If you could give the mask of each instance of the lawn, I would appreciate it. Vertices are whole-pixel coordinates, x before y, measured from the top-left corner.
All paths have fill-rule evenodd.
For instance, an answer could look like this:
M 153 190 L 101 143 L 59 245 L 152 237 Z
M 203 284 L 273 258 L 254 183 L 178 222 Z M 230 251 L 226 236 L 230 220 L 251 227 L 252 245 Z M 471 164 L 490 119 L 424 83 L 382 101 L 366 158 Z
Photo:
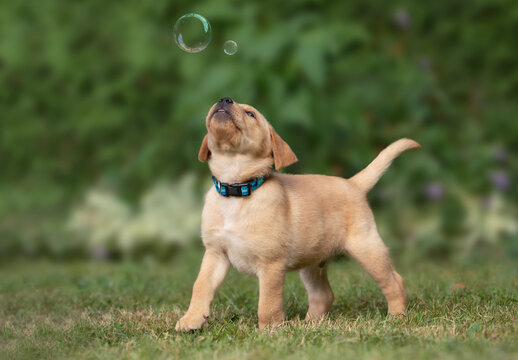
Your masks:
M 341 259 L 330 264 L 329 273 L 336 300 L 329 317 L 318 324 L 309 324 L 302 321 L 306 306 L 305 292 L 296 273 L 289 274 L 285 289 L 285 307 L 289 322 L 275 330 L 259 331 L 256 326 L 257 280 L 232 270 L 217 295 L 208 327 L 201 331 L 181 335 L 174 331 L 175 322 L 186 309 L 201 255 L 188 253 L 169 264 L 160 264 L 148 261 L 115 263 L 105 262 L 78 262 L 18 261 L 0 265 L 0 359 L 65 358 L 83 359 L 98 358 L 122 358 L 143 359 L 176 358 L 260 359 L 265 358 L 311 359 L 322 358 L 361 358 L 378 359 L 401 358 L 447 359 L 518 358 L 518 267 L 512 263 L 461 265 L 428 262 L 413 266 L 397 264 L 397 268 L 406 280 L 409 302 L 408 316 L 400 318 L 386 317 L 387 308 L 381 293 L 372 280 L 354 262 Z M 451 290 L 453 284 L 463 283 L 465 287 Z

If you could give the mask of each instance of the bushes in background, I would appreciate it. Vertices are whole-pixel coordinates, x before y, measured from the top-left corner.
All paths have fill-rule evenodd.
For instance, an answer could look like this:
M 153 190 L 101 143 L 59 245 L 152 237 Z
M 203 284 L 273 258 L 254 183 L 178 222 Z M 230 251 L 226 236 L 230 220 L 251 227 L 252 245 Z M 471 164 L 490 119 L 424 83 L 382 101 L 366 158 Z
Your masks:
M 419 256 L 446 256 L 469 247 L 468 234 L 477 228 L 469 213 L 486 214 L 487 200 L 498 196 L 504 210 L 495 218 L 509 218 L 518 199 L 515 183 L 518 172 L 516 158 L 518 78 L 514 37 L 518 30 L 518 5 L 511 0 L 438 2 L 403 1 L 396 3 L 376 1 L 337 2 L 291 1 L 168 1 L 108 3 L 100 0 L 77 2 L 20 0 L 0 4 L 0 230 L 2 255 L 22 252 L 59 254 L 73 246 L 57 235 L 77 202 L 95 184 L 106 184 L 115 207 L 120 206 L 122 219 L 147 223 L 133 212 L 151 207 L 137 202 L 159 179 L 179 180 L 187 173 L 208 177 L 206 165 L 197 163 L 196 154 L 204 132 L 204 117 L 211 104 L 224 95 L 258 107 L 293 148 L 301 160 L 288 171 L 332 174 L 347 177 L 364 167 L 382 148 L 399 137 L 411 137 L 423 144 L 422 152 L 402 155 L 370 196 L 377 215 L 390 221 L 386 231 L 391 248 L 410 249 Z M 203 14 L 212 23 L 213 39 L 208 48 L 199 54 L 184 53 L 173 44 L 172 28 L 177 17 L 193 11 Z M 411 225 L 425 220 L 428 213 L 437 223 L 425 240 L 416 240 Z M 513 253 L 515 230 L 497 237 L 497 244 L 504 253 Z M 222 43 L 231 38 L 239 44 L 237 55 L 225 56 Z M 145 233 L 141 239 L 162 237 L 157 233 Z M 476 236 L 486 240 L 491 237 L 483 230 Z M 99 194 L 90 199 L 89 207 L 94 205 Z M 114 231 L 109 241 L 117 243 Z M 192 190 L 199 196 L 202 188 Z

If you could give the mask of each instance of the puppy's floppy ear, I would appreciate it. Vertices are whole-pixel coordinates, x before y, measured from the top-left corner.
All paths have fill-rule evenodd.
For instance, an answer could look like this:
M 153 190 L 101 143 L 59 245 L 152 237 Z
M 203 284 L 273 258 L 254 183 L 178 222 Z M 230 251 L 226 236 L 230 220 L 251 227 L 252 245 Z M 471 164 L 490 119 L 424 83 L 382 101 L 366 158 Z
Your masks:
M 275 169 L 279 171 L 283 168 L 288 166 L 298 161 L 297 157 L 291 149 L 289 145 L 278 135 L 270 124 L 269 125 L 270 136 L 272 141 L 273 153 Z
M 208 135 L 205 135 L 200 148 L 198 156 L 199 161 L 204 162 L 208 160 L 210 153 L 210 151 L 208 147 Z

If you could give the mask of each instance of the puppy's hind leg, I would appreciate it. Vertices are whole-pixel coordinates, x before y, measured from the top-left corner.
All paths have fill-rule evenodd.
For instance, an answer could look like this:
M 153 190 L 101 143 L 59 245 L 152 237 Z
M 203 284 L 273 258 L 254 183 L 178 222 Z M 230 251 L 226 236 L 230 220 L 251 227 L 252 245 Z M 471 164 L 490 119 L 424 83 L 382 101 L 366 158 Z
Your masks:
M 353 258 L 358 261 L 363 268 L 368 272 L 377 283 L 381 289 L 388 303 L 388 311 L 391 315 L 395 315 L 405 313 L 406 309 L 406 295 L 402 278 L 393 268 L 389 256 L 389 252 L 375 228 L 368 233 L 366 237 L 350 239 L 346 245 L 346 249 Z
M 314 264 L 298 271 L 303 282 L 308 294 L 308 303 L 309 305 L 307 314 L 305 320 L 316 320 L 328 313 L 334 300 L 334 296 L 328 281 L 327 274 L 327 268 L 326 264 Z

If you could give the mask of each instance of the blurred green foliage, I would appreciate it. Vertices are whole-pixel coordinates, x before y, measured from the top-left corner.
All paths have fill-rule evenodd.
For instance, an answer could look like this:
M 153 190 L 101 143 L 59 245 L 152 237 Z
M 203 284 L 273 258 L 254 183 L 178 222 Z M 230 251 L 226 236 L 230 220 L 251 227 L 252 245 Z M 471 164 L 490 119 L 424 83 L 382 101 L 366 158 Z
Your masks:
M 224 95 L 257 107 L 292 147 L 300 160 L 289 172 L 316 172 L 348 177 L 364 167 L 384 146 L 401 137 L 410 137 L 422 143 L 423 152 L 404 155 L 370 196 L 374 207 L 380 207 L 399 238 L 408 238 L 407 217 L 397 217 L 403 209 L 411 208 L 417 219 L 421 210 L 441 217 L 438 235 L 425 244 L 433 249 L 422 253 L 445 255 L 456 249 L 452 241 L 465 231 L 463 220 L 472 209 L 460 203 L 457 188 L 482 202 L 496 192 L 505 192 L 506 202 L 516 203 L 518 192 L 512 182 L 518 175 L 516 156 L 518 125 L 513 116 L 518 112 L 518 74 L 515 38 L 518 28 L 518 3 L 511 0 L 435 2 L 334 1 L 167 1 L 163 0 L 111 2 L 91 0 L 81 2 L 20 0 L 0 3 L 0 197 L 0 236 L 12 240 L 11 246 L 4 242 L 0 250 L 5 255 L 19 248 L 21 233 L 29 233 L 31 239 L 54 239 L 62 219 L 87 188 L 100 183 L 117 190 L 125 198 L 134 200 L 157 180 L 167 178 L 177 179 L 189 171 L 208 176 L 207 166 L 197 162 L 196 154 L 204 132 L 204 116 L 213 102 Z M 208 48 L 199 54 L 187 54 L 174 45 L 172 29 L 176 19 L 187 12 L 199 12 L 211 22 L 214 36 Z M 224 55 L 223 42 L 230 39 L 240 44 L 236 56 Z M 516 251 L 516 239 L 504 241 Z M 392 245 L 404 247 L 406 242 L 393 241 Z

